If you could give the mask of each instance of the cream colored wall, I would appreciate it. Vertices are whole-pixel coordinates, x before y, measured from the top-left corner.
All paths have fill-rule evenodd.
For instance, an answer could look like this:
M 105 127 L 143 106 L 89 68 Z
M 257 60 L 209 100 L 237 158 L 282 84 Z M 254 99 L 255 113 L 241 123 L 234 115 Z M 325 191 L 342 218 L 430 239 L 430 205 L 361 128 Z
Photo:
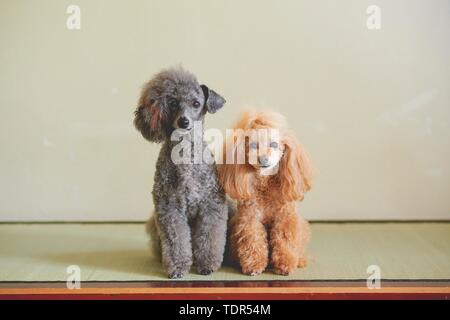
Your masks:
M 133 114 L 141 84 L 161 68 L 181 63 L 196 73 L 199 79 L 224 95 L 229 101 L 223 110 L 207 119 L 208 127 L 229 128 L 243 106 L 272 107 L 286 115 L 301 141 L 309 150 L 319 171 L 315 186 L 302 205 L 303 214 L 310 219 L 450 219 L 450 2 L 444 1 L 260 1 L 162 1 L 86 1 L 33 1 L 1 0 L 0 5 L 0 178 L 0 220 L 142 220 L 147 218 L 152 206 L 150 194 L 155 163 L 159 146 L 148 144 L 132 126 Z M 68 30 L 66 9 L 72 3 L 81 7 L 81 30 Z M 381 30 L 368 30 L 366 9 L 372 3 L 381 7 Z

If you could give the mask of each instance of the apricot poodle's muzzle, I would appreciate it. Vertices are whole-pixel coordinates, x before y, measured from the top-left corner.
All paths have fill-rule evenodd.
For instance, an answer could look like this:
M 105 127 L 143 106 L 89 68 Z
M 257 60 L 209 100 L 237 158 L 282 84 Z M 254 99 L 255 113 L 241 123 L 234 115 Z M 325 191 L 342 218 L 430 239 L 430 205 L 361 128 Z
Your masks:
M 280 160 L 280 156 L 279 152 L 273 151 L 271 152 L 258 155 L 256 163 L 252 166 L 257 170 L 258 170 L 261 175 L 272 175 L 277 174 L 278 170 L 278 164 Z
M 260 167 L 266 168 L 270 166 L 271 166 L 270 160 L 268 156 L 266 155 L 260 155 L 258 158 L 258 163 Z

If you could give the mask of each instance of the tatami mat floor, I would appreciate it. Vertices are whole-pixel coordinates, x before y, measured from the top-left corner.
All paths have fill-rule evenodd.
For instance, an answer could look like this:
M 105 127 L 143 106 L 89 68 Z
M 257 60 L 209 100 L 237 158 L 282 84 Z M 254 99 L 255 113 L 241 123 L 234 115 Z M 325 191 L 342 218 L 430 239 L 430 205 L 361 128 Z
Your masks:
M 314 223 L 313 228 L 313 236 L 309 251 L 312 258 L 307 269 L 299 269 L 294 273 L 286 277 L 276 275 L 269 271 L 259 276 L 251 277 L 241 274 L 239 269 L 227 266 L 210 276 L 199 276 L 194 270 L 182 280 L 213 280 L 217 281 L 240 280 L 358 280 L 368 278 L 367 269 L 370 265 L 379 265 L 382 279 L 415 280 L 450 280 L 450 223 Z M 67 266 L 76 265 L 80 267 L 82 281 L 163 281 L 168 280 L 159 261 L 150 255 L 147 236 L 143 224 L 0 224 L 0 281 L 67 281 Z

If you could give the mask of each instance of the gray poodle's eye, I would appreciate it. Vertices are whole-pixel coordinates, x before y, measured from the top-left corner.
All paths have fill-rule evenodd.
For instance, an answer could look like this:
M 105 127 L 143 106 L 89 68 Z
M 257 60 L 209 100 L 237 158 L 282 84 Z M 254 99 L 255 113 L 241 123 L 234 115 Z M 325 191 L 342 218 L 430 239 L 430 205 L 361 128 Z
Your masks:
M 256 143 L 258 142 L 252 142 L 249 144 L 249 148 L 252 149 L 257 149 L 258 144 Z
M 196 108 L 200 107 L 200 102 L 196 100 L 193 102 L 193 107 Z
M 278 148 L 279 144 L 278 143 L 274 141 L 275 142 L 271 142 L 270 145 L 270 147 L 274 149 Z
M 170 99 L 169 102 L 169 107 L 174 108 L 176 108 L 178 105 L 178 101 L 175 99 Z

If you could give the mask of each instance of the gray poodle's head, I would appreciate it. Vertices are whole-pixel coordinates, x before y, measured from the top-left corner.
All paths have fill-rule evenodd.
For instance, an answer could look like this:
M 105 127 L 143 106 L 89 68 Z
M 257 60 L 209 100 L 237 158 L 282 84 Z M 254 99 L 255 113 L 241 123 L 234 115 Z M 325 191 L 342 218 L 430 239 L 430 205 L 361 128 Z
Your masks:
M 164 70 L 155 75 L 149 82 L 144 85 L 135 115 L 134 124 L 146 139 L 152 142 L 160 142 L 169 138 L 174 129 L 179 129 L 189 131 L 192 129 L 195 121 L 202 121 L 206 112 L 214 113 L 224 105 L 225 99 L 205 85 L 200 85 L 193 74 L 179 67 Z

